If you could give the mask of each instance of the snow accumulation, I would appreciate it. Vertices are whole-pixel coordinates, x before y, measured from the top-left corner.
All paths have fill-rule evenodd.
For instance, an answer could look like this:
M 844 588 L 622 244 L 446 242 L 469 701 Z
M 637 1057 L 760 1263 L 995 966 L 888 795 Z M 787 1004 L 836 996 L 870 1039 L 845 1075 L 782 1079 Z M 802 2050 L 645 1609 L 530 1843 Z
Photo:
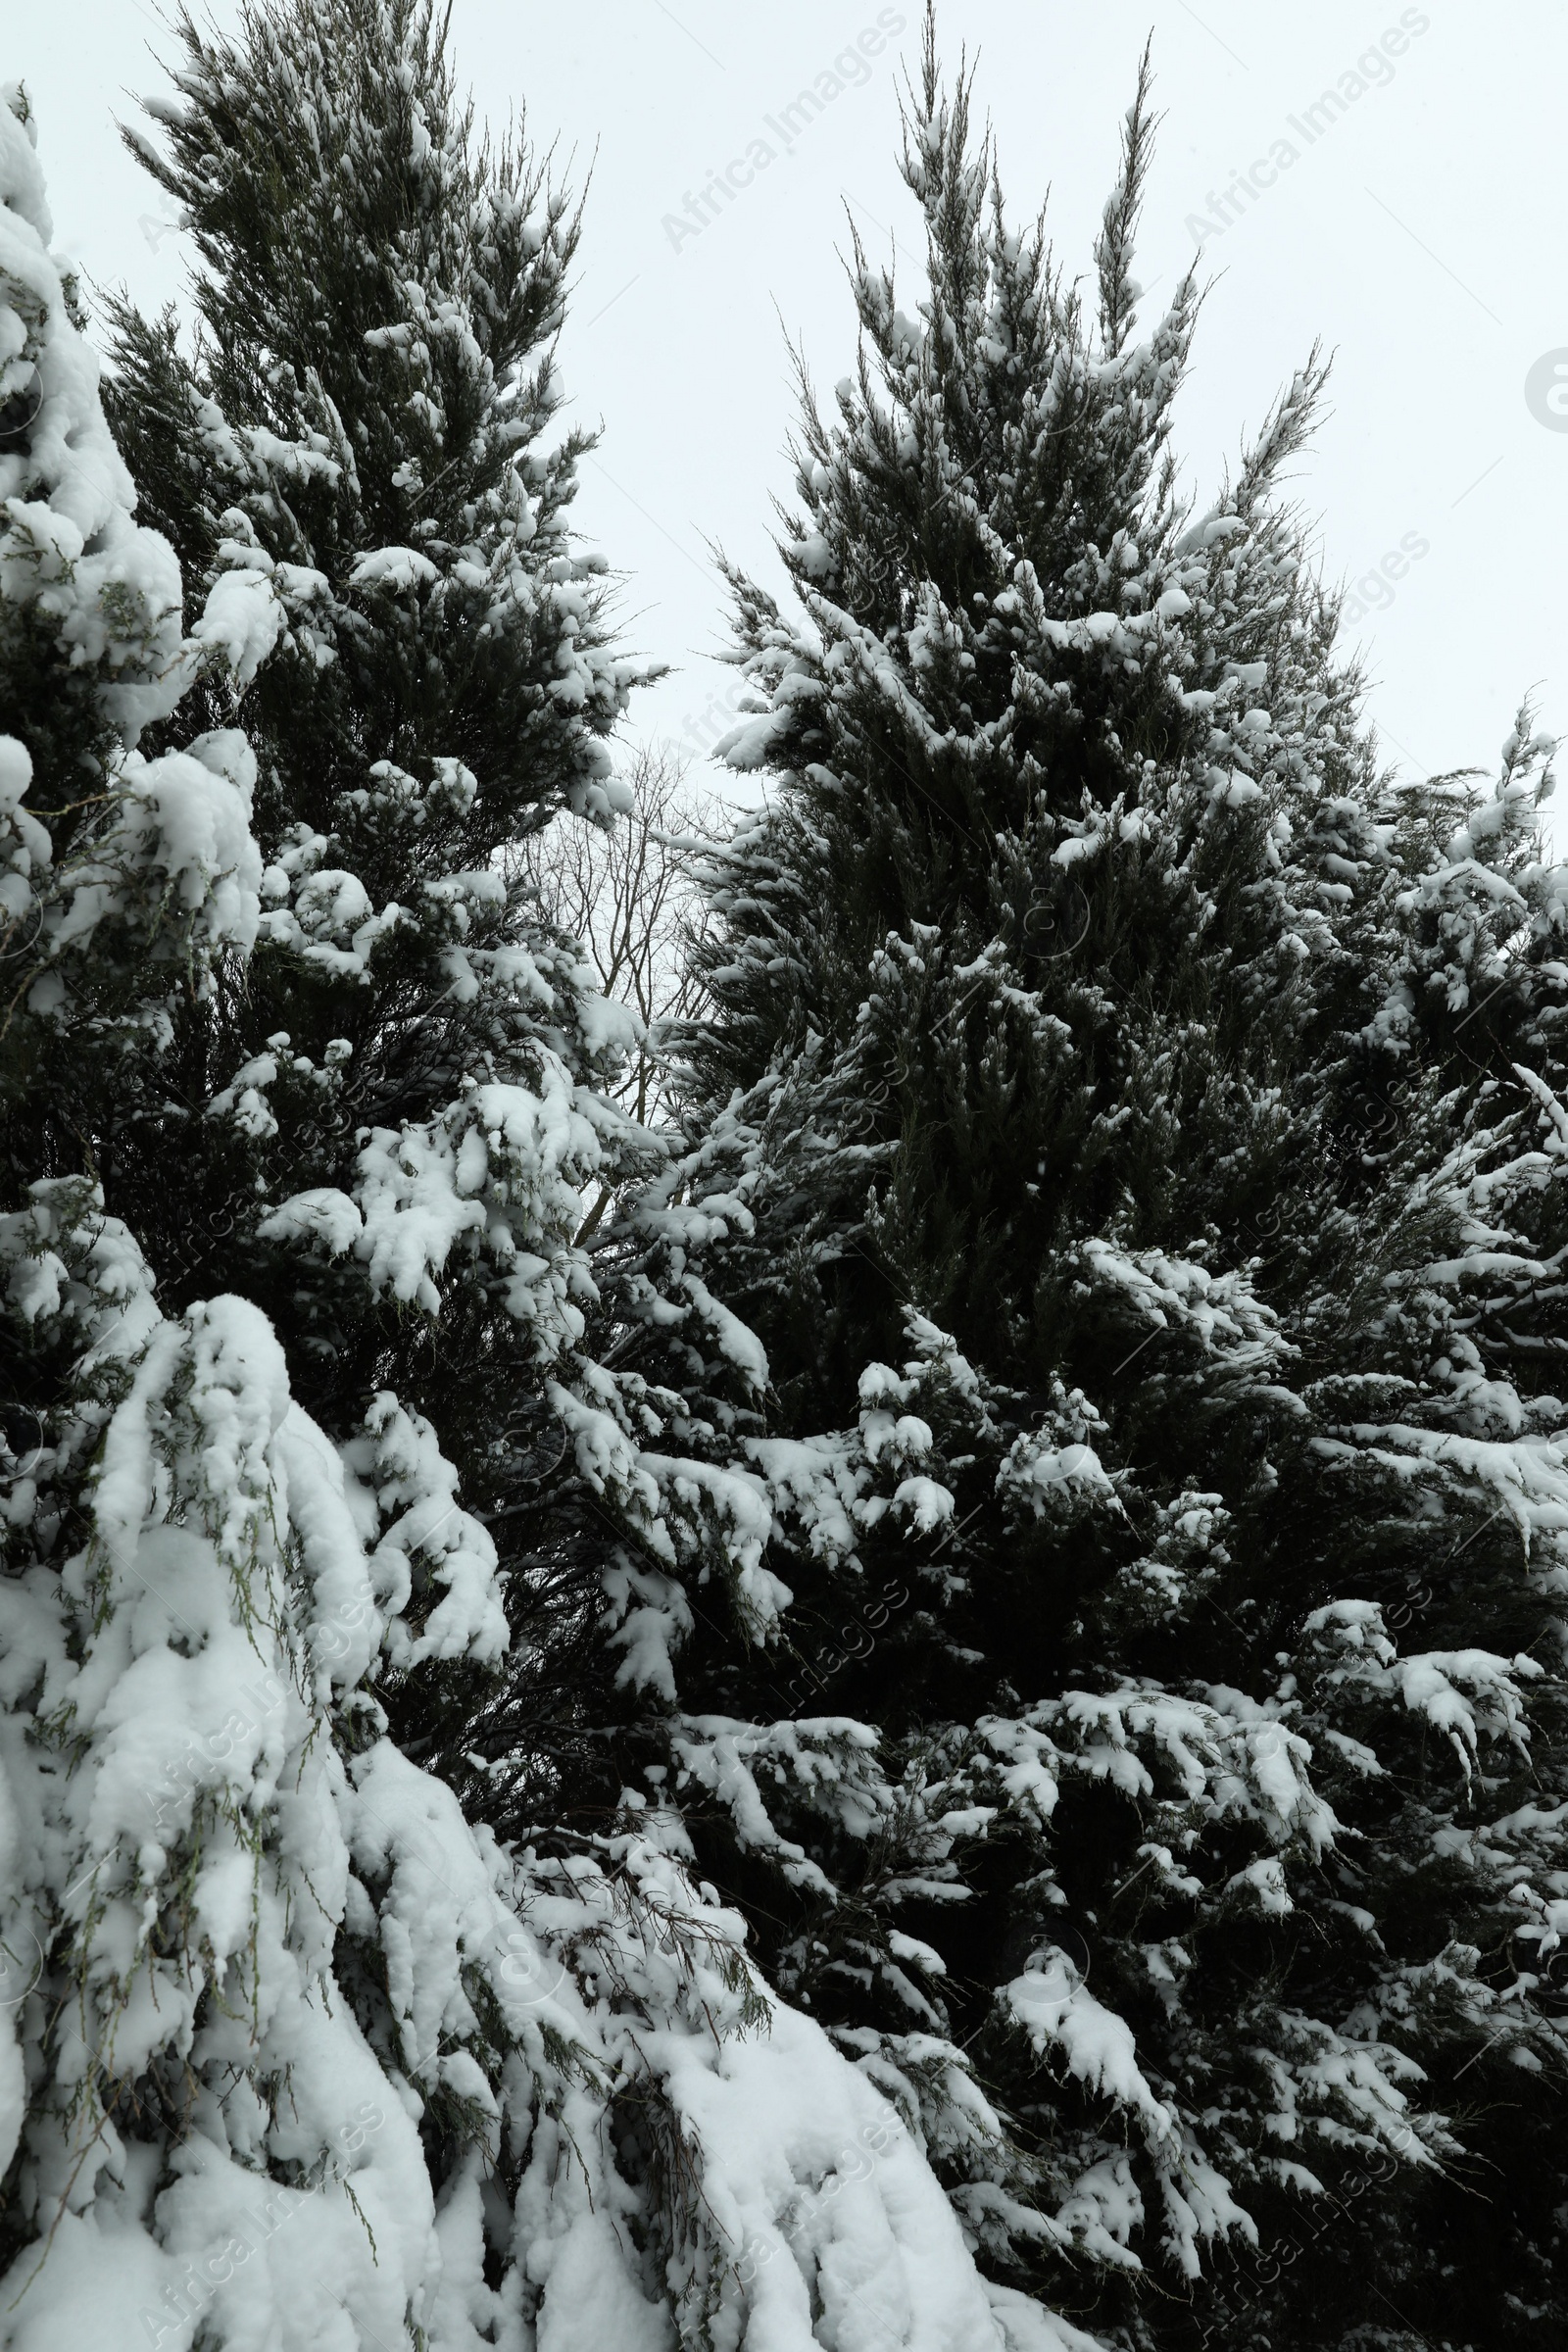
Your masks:
M 669 2346 L 669 2288 L 705 2299 L 715 2344 L 990 2351 L 1087 2344 L 1019 2297 L 990 2295 L 965 2250 L 956 2219 L 905 2122 L 812 2022 L 770 1997 L 743 1959 L 743 1925 L 686 1879 L 678 1824 L 630 1797 L 615 1852 L 551 1873 L 502 1849 L 384 1736 L 365 1682 L 378 1655 L 490 1655 L 503 1633 L 488 1539 L 464 1516 L 429 1427 L 381 1396 L 359 1439 L 340 1450 L 292 1403 L 282 1350 L 257 1308 L 228 1297 L 162 1317 L 131 1237 L 67 1185 L 51 1184 L 0 1228 L 13 1296 L 74 1336 L 77 1384 L 58 1454 L 94 1447 L 98 1463 L 83 1543 L 14 1589 L 3 1671 L 4 1838 L 0 1924 L 8 1952 L 39 1956 L 25 2002 L 0 2012 L 0 2148 L 24 2150 L 24 2190 L 40 2234 L 5 2283 L 7 2352 L 101 2352 L 105 2344 L 321 2346 L 403 2342 L 412 2319 L 435 2348 Z M 659 2293 L 627 2232 L 634 2202 L 604 2138 L 607 2095 L 639 2083 L 665 2100 L 699 2171 L 708 2219 Z M 449 2180 L 433 2180 L 416 2125 L 445 2100 L 529 2150 L 505 2283 L 486 2285 L 480 2256 L 484 2142 Z M 742 1727 L 695 1726 L 702 1769 L 744 1772 Z M 402 1622 L 420 1558 L 447 1590 L 416 1642 Z M 157 2112 L 114 2095 L 134 2081 L 164 2085 Z M 636 1891 L 629 1908 L 605 1867 L 612 1862 Z M 70 1725 L 69 1768 L 51 1727 Z
M 1095 2352 L 1088 2337 L 984 2279 L 908 2120 L 814 2022 L 771 1993 L 745 1953 L 746 1925 L 696 1878 L 681 1821 L 638 1790 L 565 1860 L 503 1844 L 393 1740 L 376 1683 L 447 1662 L 496 1663 L 510 1640 L 497 1555 L 428 1420 L 385 1389 L 339 1444 L 296 1400 L 280 1337 L 252 1300 L 220 1294 L 166 1313 L 138 1243 L 82 1175 L 38 1181 L 0 1222 L 0 1272 L 12 1313 L 56 1370 L 56 1400 L 3 1503 L 22 1564 L 6 1581 L 0 1663 L 0 2152 L 27 2236 L 0 2286 L 0 2352 L 662 2352 L 697 2340 L 718 2352 Z M 402 920 L 302 836 L 265 870 L 251 829 L 256 760 L 235 729 L 148 760 L 134 742 L 205 671 L 243 691 L 324 580 L 234 539 L 188 638 L 172 551 L 132 519 L 134 491 L 99 409 L 97 362 L 71 321 L 24 98 L 0 90 L 0 400 L 40 387 L 26 452 L 0 450 L 0 596 L 36 609 L 119 733 L 107 817 L 66 870 L 26 799 L 33 763 L 20 740 L 0 735 L 0 903 L 57 963 L 128 927 L 138 972 L 165 953 L 200 991 L 212 951 L 280 943 L 338 979 L 366 970 L 373 941 Z M 275 1207 L 266 1238 L 362 1261 L 375 1290 L 432 1316 L 464 1252 L 484 1257 L 547 1365 L 580 1338 L 591 1280 L 570 1240 L 603 1150 L 604 1117 L 559 1056 L 541 1049 L 532 1084 L 473 1084 L 438 1118 L 364 1132 L 351 1189 L 314 1187 Z M 846 1449 L 739 1470 L 640 1451 L 595 1393 L 590 1370 L 550 1386 L 583 1476 L 647 1531 L 643 1565 L 607 1571 L 607 1609 L 628 1680 L 663 1688 L 689 1604 L 672 1576 L 685 1529 L 718 1521 L 746 1618 L 764 1640 L 790 1597 L 761 1560 L 793 1481 L 832 1548 L 883 1461 L 908 1470 L 891 1508 L 926 1530 L 952 1501 L 921 1470 L 929 1427 L 877 1399 Z M 685 1728 L 688 1766 L 759 1838 L 768 1831 L 755 1774 L 783 1755 L 777 1735 L 699 1717 Z M 791 1727 L 790 1768 L 872 1816 L 867 1733 L 830 1720 Z M 493 884 L 483 871 L 442 884 L 457 968 L 551 1006 L 555 986 L 520 947 L 467 952 L 464 924 Z M 496 595 L 546 600 L 575 635 L 557 692 L 572 708 L 590 691 L 588 567 L 566 559 L 542 582 L 514 565 Z M 207 1114 L 267 1140 L 288 1037 L 245 1057 Z M 756 1338 L 691 1273 L 677 1295 L 742 1382 L 760 1389 L 768 1371 Z M 234 462 L 330 475 L 328 454 L 236 437 L 207 403 L 198 425 Z M 413 549 L 364 556 L 350 583 L 362 596 L 423 594 L 437 567 Z M 367 790 L 468 805 L 475 778 L 454 760 L 424 788 L 380 761 Z M 679 2196 L 656 2211 L 625 2135 L 651 2131 Z M 589 1006 L 590 1049 L 624 1041 L 622 1016 Z M 578 797 L 608 814 L 624 794 L 602 776 Z

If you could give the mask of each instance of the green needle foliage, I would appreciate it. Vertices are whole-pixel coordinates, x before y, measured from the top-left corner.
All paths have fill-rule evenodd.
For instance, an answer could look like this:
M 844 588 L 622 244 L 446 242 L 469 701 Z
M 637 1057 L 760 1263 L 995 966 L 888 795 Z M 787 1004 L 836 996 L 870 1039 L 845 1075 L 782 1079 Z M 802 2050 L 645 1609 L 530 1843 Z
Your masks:
M 496 1795 L 462 1758 L 521 1754 L 547 1789 L 575 1747 L 573 1679 L 585 1671 L 604 1525 L 570 1498 L 545 1385 L 583 1336 L 594 1284 L 573 1245 L 585 1188 L 640 1163 L 634 1131 L 610 1102 L 634 1026 L 603 1000 L 577 947 L 547 918 L 516 849 L 562 814 L 602 825 L 630 801 L 607 747 L 634 674 L 610 644 L 604 559 L 576 552 L 568 520 L 585 435 L 561 429 L 554 355 L 581 216 L 520 133 L 490 151 L 455 86 L 443 20 L 427 7 L 300 3 L 245 11 L 232 41 L 179 21 L 183 59 L 158 142 L 126 136 L 191 226 L 198 331 L 187 353 L 174 320 L 117 311 L 111 415 L 153 518 L 200 592 L 226 591 L 258 776 L 255 824 L 266 861 L 262 938 L 240 980 L 184 1029 L 163 1101 L 117 1123 L 113 1189 L 178 1301 L 223 1281 L 264 1306 L 285 1337 L 301 1400 L 344 1439 L 382 1390 L 438 1418 L 469 1502 L 504 1541 L 510 1629 L 533 1659 L 483 1740 L 468 1720 L 493 1680 L 460 1666 L 394 1700 L 406 1740 L 442 1750 L 450 1711 L 455 1778 Z M 217 686 L 195 720 L 235 716 L 234 689 Z M 186 1172 L 178 1195 L 163 1182 L 171 1152 Z
M 913 316 L 856 242 L 858 365 L 824 405 L 807 387 L 780 552 L 801 617 L 731 573 L 751 710 L 726 746 L 766 801 L 710 858 L 701 973 L 715 1009 L 687 1039 L 690 1196 L 741 1201 L 700 1255 L 703 1277 L 763 1340 L 771 1384 L 768 1433 L 749 1448 L 783 1497 L 773 1562 L 794 1594 L 764 1698 L 714 1652 L 711 1704 L 733 1714 L 837 1718 L 875 1733 L 883 1793 L 855 1829 L 783 1792 L 766 1838 L 711 1822 L 710 1867 L 740 1890 L 770 1971 L 913 2116 L 987 2266 L 1125 2346 L 1545 2343 L 1562 2322 L 1552 2129 L 1565 2053 L 1548 1968 L 1562 1911 L 1564 1407 L 1548 1394 L 1562 1208 L 1562 879 L 1542 862 L 1536 816 L 1551 746 L 1520 723 L 1496 797 L 1469 816 L 1454 781 L 1401 794 L 1380 772 L 1357 675 L 1281 483 L 1307 437 L 1325 372 L 1310 359 L 1207 509 L 1181 500 L 1167 438 L 1199 305 L 1191 277 L 1142 335 L 1131 249 L 1152 133 L 1147 59 L 1087 286 L 1065 280 L 1039 225 L 1013 227 L 964 76 L 944 89 L 929 23 L 902 161 L 926 229 L 926 280 Z

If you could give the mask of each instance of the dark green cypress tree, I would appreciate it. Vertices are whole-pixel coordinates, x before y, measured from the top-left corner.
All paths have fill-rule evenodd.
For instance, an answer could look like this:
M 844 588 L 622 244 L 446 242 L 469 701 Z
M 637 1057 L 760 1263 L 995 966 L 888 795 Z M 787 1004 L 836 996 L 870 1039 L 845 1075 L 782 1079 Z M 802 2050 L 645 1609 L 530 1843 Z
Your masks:
M 1447 986 L 1465 902 L 1510 971 L 1519 905 L 1432 849 L 1380 777 L 1355 673 L 1279 481 L 1307 432 L 1323 374 L 1309 364 L 1207 512 L 1181 508 L 1166 441 L 1198 302 L 1190 279 L 1142 341 L 1131 245 L 1152 132 L 1146 67 L 1086 297 L 1004 214 L 989 142 L 970 137 L 968 81 L 943 93 L 929 22 L 903 163 L 927 229 L 927 288 L 912 318 L 856 245 L 860 362 L 827 416 L 808 393 L 782 556 L 804 621 L 737 574 L 738 653 L 756 698 L 727 757 L 766 782 L 766 805 L 710 862 L 711 1019 L 689 1038 L 690 1152 L 681 1253 L 765 1344 L 773 1411 L 744 1453 L 770 1482 L 783 1532 L 769 1558 L 794 1594 L 768 1692 L 697 1630 L 683 1659 L 682 1703 L 708 1703 L 769 1794 L 751 1816 L 693 1810 L 707 1866 L 746 1906 L 770 1968 L 917 2123 L 985 2262 L 1124 2344 L 1408 2345 L 1445 2321 L 1429 2234 L 1508 2153 L 1512 2124 L 1465 2084 L 1506 2064 L 1527 2109 L 1563 2060 L 1553 1996 L 1507 1939 L 1509 1888 L 1528 1848 L 1539 1882 L 1526 1935 L 1550 1946 L 1558 1812 L 1560 1406 L 1485 1380 L 1460 1342 L 1487 1260 L 1456 1142 L 1452 1064 L 1432 1045 L 1470 1000 Z M 1525 2192 L 1530 2271 L 1476 2253 L 1464 2341 L 1547 2341 L 1550 2187 Z M 789 1781 L 775 1759 L 858 1724 L 880 1754 L 858 1824 Z M 1396 1611 L 1435 1549 L 1451 1563 L 1446 1615 Z M 1548 969 L 1558 903 L 1542 881 L 1534 968 Z M 698 1738 L 681 1759 L 694 1788 L 724 1791 Z
M 216 1014 L 187 1024 L 168 1101 L 118 1138 L 119 1184 L 160 1264 L 179 1267 L 185 1294 L 210 1286 L 215 1261 L 287 1332 L 303 1401 L 344 1437 L 377 1389 L 443 1402 L 471 1502 L 518 1514 L 515 1550 L 549 1553 L 544 1574 L 511 1581 L 513 1608 L 553 1621 L 532 1627 L 541 1708 L 564 1737 L 568 1713 L 554 1686 L 594 1582 L 582 1527 L 533 1544 L 549 1443 L 544 1367 L 582 1335 L 589 1285 L 570 1257 L 581 1188 L 628 1130 L 594 1106 L 627 1041 L 502 850 L 567 808 L 606 818 L 624 797 L 604 739 L 622 710 L 631 669 L 609 648 L 603 562 L 574 552 L 567 520 L 583 435 L 549 436 L 560 402 L 552 366 L 579 216 L 519 138 L 494 157 L 479 145 L 429 9 L 366 6 L 250 11 L 237 47 L 183 26 L 178 99 L 162 109 L 167 150 L 131 143 L 188 218 L 199 260 L 195 355 L 181 349 L 173 320 L 118 313 L 111 414 L 153 515 L 195 584 L 228 591 L 237 643 L 253 631 L 243 716 L 260 764 L 256 824 L 268 862 L 262 948 Z M 169 1152 L 177 1152 L 206 1211 L 195 1218 L 159 1181 Z M 539 1102 L 510 1133 L 507 1102 L 484 1090 L 521 1082 Z M 442 1743 L 423 1702 L 406 1737 Z
M 1400 1074 L 1388 1090 L 1382 1180 L 1357 1220 L 1377 1281 L 1320 1307 L 1348 1378 L 1334 1386 L 1339 1422 L 1323 1448 L 1356 1498 L 1343 1545 L 1377 1612 L 1341 1670 L 1389 1777 L 1363 1826 L 1364 1902 L 1386 1923 L 1382 2014 L 1422 2021 L 1423 2098 L 1447 2112 L 1463 2150 L 1410 2204 L 1378 2251 L 1379 2282 L 1416 2328 L 1439 2340 L 1531 2347 L 1561 2332 L 1564 2207 L 1556 2124 L 1562 2071 L 1562 1795 L 1568 1777 L 1564 1401 L 1559 1396 L 1567 1072 L 1562 1054 L 1568 882 L 1540 830 L 1554 747 L 1524 710 L 1510 733 L 1491 791 L 1469 775 L 1441 778 L 1401 794 L 1396 956 L 1374 1028 Z M 1460 1749 L 1471 1743 L 1464 1713 L 1443 1687 L 1490 1676 L 1492 1741 L 1470 1757 L 1458 1788 L 1434 1753 L 1422 1712 Z M 1527 1702 L 1515 1710 L 1504 1662 Z

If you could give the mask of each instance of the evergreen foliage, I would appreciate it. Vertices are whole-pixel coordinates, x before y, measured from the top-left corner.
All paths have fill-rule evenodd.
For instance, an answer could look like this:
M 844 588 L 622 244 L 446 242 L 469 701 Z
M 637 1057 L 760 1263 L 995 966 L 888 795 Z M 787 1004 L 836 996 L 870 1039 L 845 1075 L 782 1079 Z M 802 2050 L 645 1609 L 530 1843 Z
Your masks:
M 144 158 L 186 212 L 198 256 L 196 342 L 120 308 L 110 415 L 142 487 L 141 526 L 50 239 L 24 97 L 0 107 L 1 748 L 10 992 L 3 1100 L 11 1188 L 0 1218 L 10 1392 L 5 1520 L 0 2157 L 5 2162 L 0 2342 L 18 2352 L 410 2345 L 425 2352 L 867 2341 L 995 2352 L 1000 2323 L 916 2140 L 816 2025 L 770 1994 L 670 1808 L 605 1739 L 621 1663 L 660 1646 L 633 1556 L 710 1579 L 737 1627 L 769 1614 L 762 1484 L 684 1449 L 693 1414 L 594 1349 L 700 1315 L 701 1295 L 662 1299 L 625 1240 L 578 1241 L 596 1186 L 619 1194 L 667 1157 L 613 1102 L 638 1032 L 527 886 L 527 841 L 562 810 L 605 822 L 626 799 L 607 745 L 633 677 L 610 642 L 604 569 L 567 532 L 578 436 L 548 442 L 560 396 L 552 360 L 577 215 L 521 143 L 487 155 L 455 92 L 440 18 L 421 0 L 275 0 L 220 35 L 179 19 L 177 90 Z M 1023 2303 L 1009 2341 L 1050 2352 L 1067 2340 Z
M 239 2346 L 970 2352 L 1550 2345 L 1563 2335 L 1560 1940 L 1568 1927 L 1568 1406 L 1552 1393 L 1568 1250 L 1568 883 L 1539 832 L 1553 747 L 1522 711 L 1496 778 L 1390 782 L 1285 484 L 1324 387 L 1314 354 L 1206 510 L 1180 495 L 1169 433 L 1200 303 L 1191 277 L 1143 336 L 1132 250 L 1152 137 L 1147 57 L 1086 287 L 1008 216 L 965 71 L 944 87 L 929 15 L 902 160 L 928 240 L 917 307 L 854 245 L 859 362 L 823 405 L 805 380 L 783 605 L 729 569 L 750 709 L 725 750 L 765 799 L 706 860 L 686 971 L 670 976 L 667 778 L 618 779 L 611 743 L 638 677 L 613 641 L 611 576 L 570 531 L 581 433 L 564 429 L 555 355 L 581 218 L 546 155 L 479 140 L 430 0 L 247 0 L 228 35 L 178 19 L 175 91 L 132 143 L 191 231 L 196 335 L 119 303 L 105 388 L 49 225 L 25 93 L 0 90 L 0 1258 L 7 1286 L 0 1664 L 0 2352 Z
M 538 1503 L 544 1367 L 583 1335 L 584 1275 L 570 1253 L 581 1186 L 627 1143 L 625 1124 L 600 1106 L 632 1031 L 496 853 L 568 808 L 606 817 L 625 800 L 606 746 L 632 675 L 607 644 L 603 560 L 575 554 L 566 525 L 582 436 L 546 443 L 560 402 L 551 370 L 579 218 L 520 138 L 493 158 L 479 146 L 429 11 L 302 6 L 248 14 L 239 48 L 210 44 L 187 23 L 177 103 L 161 106 L 168 153 L 133 142 L 192 222 L 201 333 L 191 366 L 172 319 L 118 314 L 112 413 L 149 513 L 176 549 L 188 581 L 219 588 L 247 656 L 246 730 L 260 761 L 257 830 L 268 861 L 262 946 L 218 1017 L 190 1024 L 167 1108 L 122 1143 L 125 1185 L 159 1265 L 182 1263 L 186 1296 L 213 1279 L 189 1243 L 207 1224 L 226 1274 L 287 1333 L 303 1402 L 345 1438 L 377 1389 L 446 1398 L 465 1488 L 481 1510 Z M 562 1655 L 593 1569 L 564 1536 L 545 1579 L 512 1581 L 513 1605 L 556 1621 L 538 1654 Z M 206 1220 L 156 1181 L 170 1149 L 191 1169 Z M 562 1690 L 539 1688 L 537 1714 L 566 1732 Z M 454 1657 L 466 1643 L 431 1632 L 424 1653 Z M 524 1549 L 538 1512 L 525 1507 L 515 1534 Z M 416 1605 L 439 1607 L 440 1571 Z
M 726 757 L 765 785 L 765 804 L 710 861 L 709 1020 L 689 1035 L 687 1198 L 718 1204 L 701 1277 L 763 1341 L 770 1382 L 767 1433 L 743 1444 L 773 1486 L 782 1531 L 770 1557 L 793 1593 L 766 1698 L 695 1636 L 682 1662 L 683 1704 L 781 1720 L 734 1744 L 768 1762 L 820 1716 L 869 1733 L 861 1823 L 784 1784 L 751 1822 L 697 1817 L 704 1866 L 742 1902 L 768 1969 L 914 2121 L 988 2269 L 1124 2345 L 1544 2344 L 1561 2329 L 1559 2167 L 1549 2146 L 1565 2053 L 1549 1961 L 1563 1920 L 1564 1404 L 1539 1389 L 1558 1351 L 1563 876 L 1543 860 L 1536 824 L 1551 746 L 1520 722 L 1497 789 L 1454 828 L 1452 782 L 1401 797 L 1380 776 L 1357 677 L 1281 485 L 1323 385 L 1310 361 L 1206 511 L 1181 502 L 1166 441 L 1198 307 L 1191 278 L 1141 339 L 1131 247 L 1152 134 L 1146 67 L 1086 292 L 1062 277 L 1040 228 L 1011 227 L 965 76 L 943 89 L 929 22 L 902 165 L 927 229 L 927 283 L 915 317 L 855 244 L 860 361 L 826 412 L 808 388 L 781 554 L 802 618 L 736 573 L 737 652 L 755 698 Z

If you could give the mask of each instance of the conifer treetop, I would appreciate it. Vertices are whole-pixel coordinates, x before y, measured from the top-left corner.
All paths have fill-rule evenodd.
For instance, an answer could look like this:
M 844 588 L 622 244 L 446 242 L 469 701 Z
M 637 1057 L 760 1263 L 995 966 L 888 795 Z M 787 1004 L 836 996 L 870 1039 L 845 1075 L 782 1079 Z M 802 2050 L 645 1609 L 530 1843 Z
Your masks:
M 827 1725 L 865 1740 L 858 1822 L 761 1769 L 765 1813 L 700 1824 L 708 1868 L 758 1889 L 749 1913 L 772 1974 L 913 2119 L 992 2274 L 1082 2310 L 1118 2345 L 1348 2340 L 1378 2285 L 1420 2294 L 1433 2215 L 1457 2216 L 1466 2162 L 1515 2163 L 1467 2086 L 1485 2071 L 1548 2171 L 1555 2091 L 1564 2036 L 1535 1964 L 1557 1928 L 1565 1446 L 1544 1326 L 1560 1278 L 1562 883 L 1533 838 L 1549 745 L 1522 719 L 1495 793 L 1429 808 L 1391 788 L 1286 479 L 1323 399 L 1325 364 L 1310 353 L 1206 507 L 1179 497 L 1168 437 L 1199 301 L 1191 275 L 1142 333 L 1131 249 L 1151 127 L 1147 57 L 1086 289 L 1064 282 L 1039 224 L 1010 227 L 965 69 L 944 85 L 930 27 L 906 109 L 904 172 L 927 231 L 918 300 L 853 245 L 858 366 L 820 403 L 805 379 L 793 497 L 778 541 L 792 601 L 732 570 L 738 663 L 753 693 L 722 752 L 767 791 L 707 861 L 709 1015 L 688 1029 L 687 1263 L 760 1338 L 772 1390 L 742 1447 L 773 1489 L 785 1652 L 739 1752 L 762 1764 Z M 1535 2187 L 1490 2280 L 1521 2264 L 1550 2310 L 1556 2223 Z M 742 1713 L 735 1676 L 695 1630 L 681 1658 L 681 1701 Z M 1247 2248 L 1319 2242 L 1287 2284 L 1249 2277 Z

